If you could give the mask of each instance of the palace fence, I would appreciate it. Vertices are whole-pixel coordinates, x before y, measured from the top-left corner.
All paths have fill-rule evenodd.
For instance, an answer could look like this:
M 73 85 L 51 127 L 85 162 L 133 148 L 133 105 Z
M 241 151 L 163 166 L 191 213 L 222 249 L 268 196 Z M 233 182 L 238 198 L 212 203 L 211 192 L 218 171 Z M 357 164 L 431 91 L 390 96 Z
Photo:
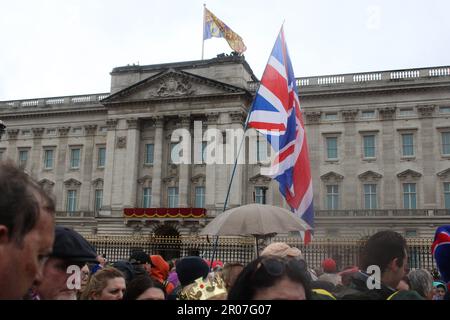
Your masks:
M 146 236 L 89 236 L 85 237 L 96 247 L 98 253 L 106 254 L 109 261 L 115 261 L 128 258 L 131 252 L 136 249 L 142 249 L 150 254 L 160 254 L 167 260 L 190 255 L 197 255 L 210 260 L 214 242 L 212 238 L 195 236 L 163 237 L 148 235 Z M 304 246 L 301 239 L 297 237 L 275 237 L 270 239 L 270 242 L 285 242 L 300 249 L 309 265 L 314 268 L 319 268 L 323 259 L 330 257 L 336 260 L 339 269 L 352 265 L 358 265 L 360 254 L 364 241 L 353 239 L 315 239 L 311 244 Z M 215 258 L 225 262 L 238 262 L 247 263 L 256 257 L 255 240 L 251 237 L 220 237 Z M 410 268 L 425 268 L 431 270 L 436 266 L 430 250 L 433 239 L 415 238 L 408 240 L 408 262 Z

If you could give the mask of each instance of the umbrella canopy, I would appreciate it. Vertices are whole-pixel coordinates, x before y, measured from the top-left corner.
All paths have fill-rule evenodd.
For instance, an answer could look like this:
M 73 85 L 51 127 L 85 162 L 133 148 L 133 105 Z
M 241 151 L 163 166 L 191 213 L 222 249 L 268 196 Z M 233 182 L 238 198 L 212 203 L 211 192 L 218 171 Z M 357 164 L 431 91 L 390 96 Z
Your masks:
M 214 219 L 201 231 L 200 235 L 243 236 L 251 235 L 256 236 L 261 236 L 282 233 L 286 233 L 290 231 L 305 231 L 311 229 L 308 225 L 288 210 L 282 208 L 269 205 L 254 204 L 250 204 L 228 210 L 220 214 Z

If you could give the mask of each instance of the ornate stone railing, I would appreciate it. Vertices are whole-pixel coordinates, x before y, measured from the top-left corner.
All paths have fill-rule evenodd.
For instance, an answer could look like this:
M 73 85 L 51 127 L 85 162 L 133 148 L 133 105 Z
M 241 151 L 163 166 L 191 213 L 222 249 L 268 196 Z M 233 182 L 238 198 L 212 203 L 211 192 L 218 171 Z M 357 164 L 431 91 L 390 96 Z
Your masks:
M 99 94 L 93 94 L 72 96 L 58 97 L 43 98 L 20 100 L 0 101 L 0 107 L 24 108 L 33 107 L 42 107 L 60 105 L 68 106 L 73 105 L 79 106 L 85 104 L 92 104 L 99 103 L 103 99 L 110 95 L 108 93 L 101 93 Z
M 96 212 L 92 211 L 78 211 L 70 212 L 62 211 L 58 211 L 55 213 L 55 217 L 58 218 L 88 218 L 97 217 Z
M 450 209 L 392 209 L 394 210 L 386 209 L 377 209 L 373 210 L 359 209 L 353 209 L 349 210 L 315 210 L 315 217 L 389 217 L 387 216 L 401 217 L 416 216 L 414 217 L 437 216 L 450 216 Z
M 346 74 L 322 76 L 310 77 L 302 77 L 296 78 L 296 83 L 298 87 L 307 87 L 320 86 L 325 87 L 346 84 L 353 84 L 357 85 L 363 83 L 374 83 L 382 81 L 389 82 L 409 81 L 419 79 L 428 79 L 440 77 L 450 77 L 450 66 L 425 68 L 401 70 L 385 71 L 369 73 L 362 73 Z M 248 89 L 253 92 L 257 90 L 258 82 L 248 82 Z

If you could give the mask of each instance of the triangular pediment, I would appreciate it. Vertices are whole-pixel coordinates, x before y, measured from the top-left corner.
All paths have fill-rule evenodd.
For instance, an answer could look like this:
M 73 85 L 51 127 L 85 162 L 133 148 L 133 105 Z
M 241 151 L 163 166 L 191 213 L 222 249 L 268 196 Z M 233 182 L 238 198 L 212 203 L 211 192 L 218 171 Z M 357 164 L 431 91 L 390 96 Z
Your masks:
M 66 187 L 77 187 L 81 185 L 81 182 L 75 179 L 71 178 L 66 180 L 65 179 L 64 183 Z
M 328 181 L 340 181 L 344 179 L 344 176 L 341 175 L 335 172 L 331 171 L 325 174 L 320 177 L 323 181 L 327 182 Z
M 130 102 L 155 101 L 171 99 L 184 99 L 194 97 L 202 97 L 222 95 L 233 93 L 246 93 L 248 92 L 244 89 L 211 79 L 186 72 L 173 69 L 169 69 L 159 73 L 143 80 L 112 95 L 102 100 L 102 104 L 109 105 L 117 103 Z
M 422 176 L 422 174 L 416 171 L 410 169 L 406 169 L 408 170 L 403 171 L 398 174 L 397 175 L 398 178 L 418 178 Z
M 357 176 L 361 180 L 377 180 L 382 178 L 382 175 L 373 171 L 369 170 L 364 172 Z
M 249 181 L 254 184 L 259 183 L 269 183 L 272 179 L 270 177 L 259 174 L 258 174 L 254 176 L 250 178 L 249 177 Z
M 438 177 L 445 179 L 449 177 L 450 177 L 450 168 L 448 168 L 438 173 L 437 174 Z
M 54 186 L 55 183 L 52 181 L 45 178 L 43 179 L 41 179 L 38 183 L 42 186 Z

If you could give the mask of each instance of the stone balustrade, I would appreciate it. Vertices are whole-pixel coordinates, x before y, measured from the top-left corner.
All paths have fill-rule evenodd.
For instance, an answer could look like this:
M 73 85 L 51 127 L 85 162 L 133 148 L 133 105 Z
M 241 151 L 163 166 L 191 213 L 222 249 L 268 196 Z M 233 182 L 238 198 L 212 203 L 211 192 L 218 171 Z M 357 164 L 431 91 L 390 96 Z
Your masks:
M 296 83 L 298 87 L 311 87 L 318 86 L 322 87 L 337 86 L 347 84 L 358 85 L 362 83 L 376 83 L 382 81 L 388 82 L 395 81 L 396 83 L 400 81 L 409 81 L 417 79 L 434 79 L 440 77 L 450 77 L 450 66 L 445 66 L 443 67 L 423 68 L 403 70 L 383 71 L 379 72 L 346 74 L 310 77 L 302 77 L 296 78 Z M 248 82 L 248 88 L 251 92 L 255 92 L 258 86 L 258 82 Z
M 110 95 L 108 93 L 102 93 L 98 94 L 80 95 L 74 96 L 58 97 L 42 98 L 34 99 L 18 100 L 4 101 L 0 101 L 0 107 L 24 108 L 35 107 L 44 107 L 61 105 L 62 106 L 79 106 L 85 104 L 94 104 L 98 103 L 103 99 Z

